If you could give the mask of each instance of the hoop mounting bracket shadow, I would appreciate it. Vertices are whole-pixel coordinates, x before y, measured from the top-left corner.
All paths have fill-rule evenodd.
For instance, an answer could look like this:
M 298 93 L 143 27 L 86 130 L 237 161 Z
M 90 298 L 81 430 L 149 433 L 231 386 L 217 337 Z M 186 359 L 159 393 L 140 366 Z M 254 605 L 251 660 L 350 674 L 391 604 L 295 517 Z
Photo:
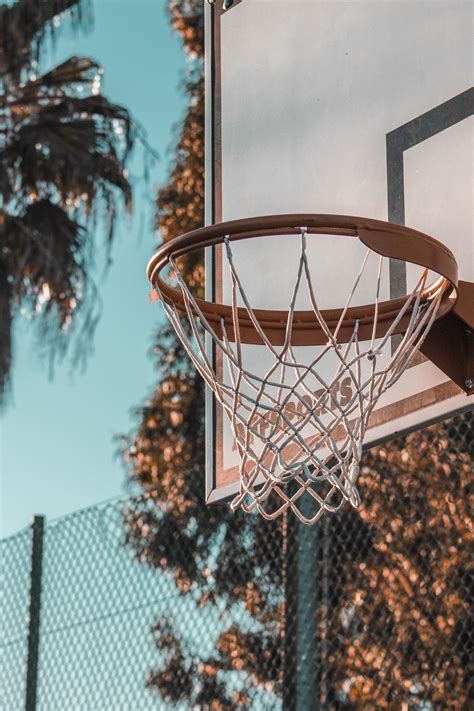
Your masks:
M 458 284 L 459 298 L 453 310 L 434 323 L 424 342 L 420 348 L 421 352 L 456 383 L 461 388 L 469 395 L 474 393 L 474 283 L 459 280 Z

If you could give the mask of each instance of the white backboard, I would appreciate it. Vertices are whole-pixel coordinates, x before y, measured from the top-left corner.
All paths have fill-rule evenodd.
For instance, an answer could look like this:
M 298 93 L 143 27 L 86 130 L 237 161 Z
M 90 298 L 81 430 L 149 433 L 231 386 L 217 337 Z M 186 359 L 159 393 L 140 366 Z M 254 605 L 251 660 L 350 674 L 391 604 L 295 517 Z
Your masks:
M 430 2 L 400 1 L 239 0 L 224 12 L 220 0 L 207 8 L 206 27 L 207 222 L 280 213 L 329 213 L 358 215 L 405 224 L 434 236 L 452 249 L 458 262 L 460 279 L 474 281 L 473 232 L 473 75 L 473 4 L 454 0 Z M 472 400 L 430 361 L 421 357 L 379 402 L 371 420 L 365 445 L 388 439 L 468 407 Z M 290 241 L 279 237 L 241 242 L 234 248 L 235 259 L 254 307 L 287 309 L 297 256 Z M 360 256 L 361 245 L 355 240 L 328 240 L 308 241 L 309 256 L 322 308 L 342 306 Z M 227 420 L 209 393 L 207 403 L 207 501 L 215 501 L 233 494 L 237 488 L 239 458 Z M 206 291 L 217 301 L 228 299 L 230 284 L 219 247 L 206 256 Z M 404 295 L 415 277 L 415 269 L 394 261 L 382 279 L 382 297 L 387 298 Z M 259 346 L 246 346 L 248 358 L 265 369 L 265 356 Z M 371 295 L 361 290 L 358 303 L 366 303 Z

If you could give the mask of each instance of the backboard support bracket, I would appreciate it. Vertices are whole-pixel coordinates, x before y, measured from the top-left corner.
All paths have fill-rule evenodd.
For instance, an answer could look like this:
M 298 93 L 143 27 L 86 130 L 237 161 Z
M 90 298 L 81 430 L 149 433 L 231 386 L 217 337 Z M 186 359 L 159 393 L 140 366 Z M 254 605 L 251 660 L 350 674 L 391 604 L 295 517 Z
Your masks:
M 459 298 L 457 304 L 451 312 L 434 323 L 420 350 L 428 358 L 453 381 L 469 395 L 474 393 L 474 283 L 459 280 Z

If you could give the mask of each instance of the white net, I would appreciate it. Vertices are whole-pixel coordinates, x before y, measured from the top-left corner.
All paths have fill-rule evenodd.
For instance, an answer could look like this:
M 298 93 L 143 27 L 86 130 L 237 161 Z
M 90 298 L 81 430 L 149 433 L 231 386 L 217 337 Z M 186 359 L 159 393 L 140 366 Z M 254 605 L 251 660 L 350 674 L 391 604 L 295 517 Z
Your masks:
M 347 501 L 357 508 L 361 502 L 356 485 L 364 437 L 370 417 L 379 399 L 400 377 L 409 366 L 436 317 L 446 283 L 443 279 L 427 292 L 428 269 L 424 270 L 383 336 L 377 338 L 382 272 L 386 258 L 378 255 L 377 277 L 374 284 L 374 319 L 371 339 L 359 340 L 359 321 L 355 321 L 351 337 L 342 344 L 338 338 L 370 256 L 375 254 L 368 249 L 336 326 L 329 327 L 317 303 L 306 251 L 306 228 L 301 227 L 298 267 L 288 312 L 284 342 L 280 347 L 271 343 L 249 302 L 237 271 L 229 238 L 223 240 L 231 287 L 232 334 L 223 318 L 218 329 L 211 325 L 184 280 L 174 259 L 169 260 L 171 273 L 181 291 L 184 307 L 171 302 L 155 285 L 171 323 L 193 362 L 229 418 L 239 458 L 240 489 L 230 504 L 233 510 L 240 506 L 247 512 L 256 508 L 265 519 L 274 519 L 290 508 L 304 524 L 313 524 L 326 512 L 337 512 Z M 293 322 L 298 294 L 304 289 L 317 323 L 327 338 L 325 345 L 312 348 L 310 358 L 301 358 L 300 350 L 292 345 Z M 261 341 L 265 357 L 261 361 L 269 364 L 262 373 L 250 368 L 241 334 L 238 308 L 242 305 Z M 210 358 L 205 335 L 215 343 L 215 359 Z M 404 334 L 394 337 L 401 320 L 408 318 Z

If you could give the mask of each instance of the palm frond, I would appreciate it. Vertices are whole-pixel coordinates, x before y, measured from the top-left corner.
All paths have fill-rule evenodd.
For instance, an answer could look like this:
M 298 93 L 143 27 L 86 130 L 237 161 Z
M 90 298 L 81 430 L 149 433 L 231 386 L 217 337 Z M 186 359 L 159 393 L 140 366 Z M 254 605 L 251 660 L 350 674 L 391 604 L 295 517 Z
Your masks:
M 39 200 L 28 207 L 21 217 L 6 216 L 0 224 L 0 238 L 5 246 L 2 251 L 3 263 L 7 273 L 11 290 L 10 313 L 21 304 L 23 312 L 34 321 L 40 351 L 49 357 L 50 367 L 54 367 L 55 361 L 66 354 L 73 332 L 75 345 L 73 353 L 73 364 L 84 363 L 92 348 L 93 336 L 100 314 L 101 306 L 97 290 L 89 274 L 93 258 L 93 244 L 84 228 L 77 222 L 70 218 L 65 210 L 49 200 Z M 6 347 L 4 359 L 0 347 L 0 372 L 7 382 L 10 364 Z
M 0 107 L 2 103 L 6 106 L 27 104 L 33 102 L 42 101 L 43 105 L 54 105 L 54 101 L 67 95 L 75 95 L 79 86 L 84 90 L 88 85 L 92 87 L 102 72 L 101 66 L 93 60 L 87 57 L 72 56 L 56 67 L 34 79 L 29 79 L 19 85 L 13 97 L 0 97 Z
M 12 302 L 12 287 L 8 268 L 0 254 L 0 405 L 3 403 L 10 373 L 12 353 L 12 323 L 13 319 Z
M 10 174 L 16 176 L 11 182 L 10 192 L 27 200 L 48 197 L 53 187 L 59 203 L 76 213 L 83 208 L 86 215 L 91 213 L 94 202 L 103 197 L 107 203 L 107 211 L 111 213 L 119 193 L 123 198 L 127 209 L 131 209 L 132 191 L 123 166 L 133 143 L 131 120 L 126 110 L 109 102 L 103 97 L 90 97 L 83 99 L 67 99 L 54 106 L 40 109 L 16 128 L 12 139 L 0 158 Z M 115 134 L 119 127 L 119 135 Z
M 18 0 L 10 5 L 3 4 L 0 8 L 0 74 L 4 77 L 8 75 L 18 75 L 23 70 L 29 70 L 34 62 L 38 60 L 44 38 L 47 30 L 53 35 L 57 28 L 52 20 L 68 10 L 74 25 L 83 24 L 86 19 L 89 6 L 88 0 Z
M 86 282 L 86 273 L 84 266 L 85 230 L 76 222 L 70 218 L 65 210 L 47 199 L 43 199 L 29 205 L 22 216 L 6 216 L 3 222 L 3 256 L 11 274 L 15 275 L 14 286 L 15 299 L 19 302 L 27 298 L 34 312 L 43 302 L 46 311 L 50 308 L 48 304 L 55 301 L 59 304 L 63 322 L 72 314 L 77 305 L 78 287 Z

